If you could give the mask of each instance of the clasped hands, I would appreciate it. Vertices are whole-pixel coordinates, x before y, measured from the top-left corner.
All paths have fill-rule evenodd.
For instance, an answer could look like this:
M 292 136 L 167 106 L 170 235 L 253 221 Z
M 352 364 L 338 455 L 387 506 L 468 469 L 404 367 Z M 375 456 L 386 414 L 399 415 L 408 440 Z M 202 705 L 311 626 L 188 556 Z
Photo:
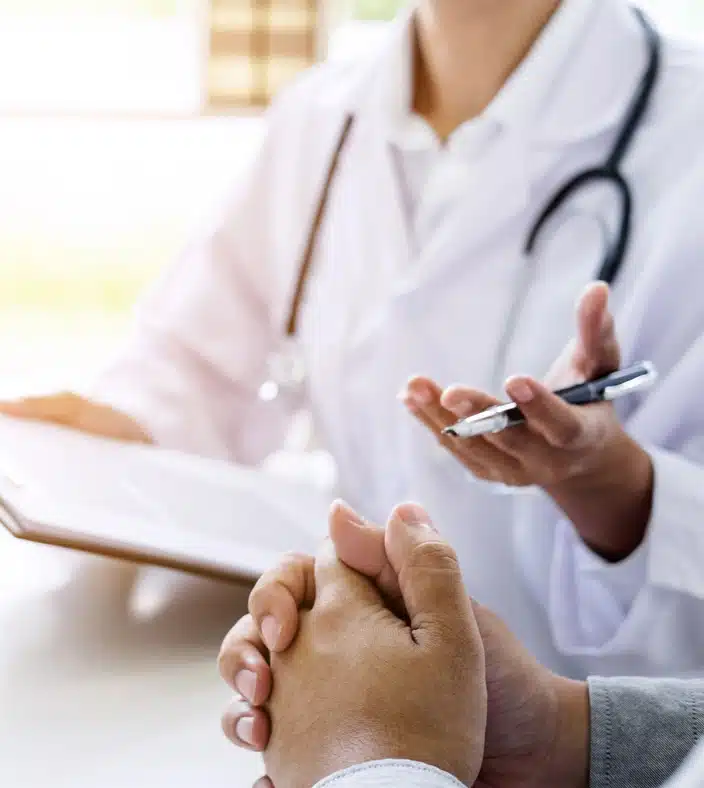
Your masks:
M 384 530 L 364 522 L 344 504 L 337 504 L 330 514 L 330 539 L 318 557 L 291 556 L 261 578 L 250 597 L 250 614 L 237 623 L 225 641 L 220 658 L 221 674 L 238 694 L 223 722 L 225 731 L 236 744 L 263 752 L 269 780 L 278 788 L 308 788 L 325 777 L 357 763 L 394 758 L 422 761 L 452 774 L 463 783 L 483 788 L 578 787 L 586 785 L 588 770 L 588 694 L 586 685 L 557 677 L 539 665 L 491 612 L 466 598 L 456 555 L 431 527 L 428 515 L 414 504 L 397 507 Z M 609 402 L 580 408 L 564 403 L 550 391 L 617 369 L 621 357 L 605 285 L 597 283 L 586 288 L 577 306 L 577 333 L 553 367 L 544 384 L 524 376 L 507 381 L 507 395 L 521 406 L 527 424 L 498 434 L 464 441 L 442 437 L 442 429 L 457 420 L 496 404 L 496 399 L 461 385 L 442 391 L 432 380 L 412 379 L 401 396 L 412 413 L 477 477 L 514 486 L 538 485 L 561 507 L 586 545 L 610 561 L 625 559 L 643 540 L 650 515 L 653 481 L 652 462 L 648 453 L 626 434 Z
M 309 788 L 330 775 L 356 764 L 388 759 L 413 760 L 436 767 L 456 777 L 463 785 L 490 788 L 528 786 L 579 788 L 586 785 L 588 769 L 588 699 L 586 685 L 560 678 L 538 664 L 493 614 L 467 597 L 456 555 L 434 529 L 426 512 L 415 504 L 396 507 L 384 529 L 365 522 L 343 503 L 336 503 L 330 513 L 330 538 L 315 559 L 291 554 L 259 580 L 250 597 L 249 614 L 238 622 L 225 639 L 219 661 L 220 672 L 237 695 L 222 721 L 225 732 L 236 745 L 263 752 L 268 776 L 257 785 L 281 788 Z

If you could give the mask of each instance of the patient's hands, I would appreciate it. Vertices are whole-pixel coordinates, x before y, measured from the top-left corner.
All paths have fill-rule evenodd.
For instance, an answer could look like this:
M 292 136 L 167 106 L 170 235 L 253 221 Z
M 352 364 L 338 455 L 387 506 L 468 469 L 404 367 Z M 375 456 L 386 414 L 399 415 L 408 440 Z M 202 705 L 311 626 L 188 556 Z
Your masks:
M 391 758 L 419 760 L 453 774 L 466 785 L 474 785 L 482 759 L 486 718 L 486 695 L 483 647 L 454 552 L 429 526 L 425 514 L 412 507 L 400 507 L 388 526 L 393 536 L 389 546 L 390 571 L 398 578 L 396 607 L 408 612 L 403 620 L 394 614 L 375 583 L 339 562 L 329 541 L 315 562 L 293 559 L 260 581 L 250 600 L 255 616 L 272 613 L 284 626 L 279 634 L 267 625 L 267 638 L 290 647 L 271 654 L 272 693 L 268 708 L 271 718 L 271 738 L 264 757 L 268 773 L 277 788 L 308 788 L 330 774 L 358 763 Z M 223 648 L 220 665 L 224 676 L 257 702 L 264 701 L 271 685 L 270 673 L 261 655 L 267 653 L 248 619 L 237 626 Z M 261 712 L 242 715 L 244 707 L 238 701 L 224 720 L 225 731 L 236 739 L 243 735 L 242 719 L 252 720 L 243 728 L 253 742 L 268 733 L 268 720 Z M 248 676 L 237 676 L 245 667 L 258 677 Z M 289 642 L 298 622 L 298 632 L 291 646 Z
M 586 685 L 560 678 L 538 665 L 495 615 L 474 603 L 475 615 L 484 644 L 488 698 L 488 714 L 485 750 L 477 786 L 511 788 L 534 786 L 585 786 L 588 780 L 588 698 Z M 292 556 L 261 579 L 250 598 L 251 615 L 241 620 L 229 634 L 221 651 L 220 666 L 224 678 L 241 694 L 224 719 L 225 730 L 236 744 L 258 750 L 266 748 L 269 737 L 269 715 L 264 705 L 271 690 L 272 675 L 265 658 L 269 653 L 260 632 L 260 628 L 274 651 L 285 651 L 296 636 L 299 608 L 310 606 L 316 597 L 312 558 Z M 403 615 L 404 600 L 399 587 L 399 575 L 390 559 L 401 530 L 396 515 L 417 511 L 403 507 L 393 514 L 386 531 L 361 521 L 353 512 L 339 503 L 331 512 L 331 538 L 341 560 L 372 580 L 390 607 Z M 397 670 L 390 679 L 405 687 L 413 678 Z M 410 753 L 408 757 L 423 760 L 420 752 Z M 276 710 L 272 709 L 276 726 Z

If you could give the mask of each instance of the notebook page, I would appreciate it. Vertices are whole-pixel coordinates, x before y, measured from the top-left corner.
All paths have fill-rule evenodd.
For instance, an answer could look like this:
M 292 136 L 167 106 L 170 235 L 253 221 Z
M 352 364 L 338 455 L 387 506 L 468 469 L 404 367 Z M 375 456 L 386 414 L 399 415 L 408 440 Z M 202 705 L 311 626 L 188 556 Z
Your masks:
M 47 532 L 119 547 L 126 547 L 144 553 L 256 573 L 269 566 L 279 553 L 292 550 L 312 552 L 326 531 L 330 493 L 310 485 L 285 480 L 276 475 L 148 447 L 106 441 L 47 425 L 0 418 L 0 474 L 6 477 L 0 493 L 21 515 Z

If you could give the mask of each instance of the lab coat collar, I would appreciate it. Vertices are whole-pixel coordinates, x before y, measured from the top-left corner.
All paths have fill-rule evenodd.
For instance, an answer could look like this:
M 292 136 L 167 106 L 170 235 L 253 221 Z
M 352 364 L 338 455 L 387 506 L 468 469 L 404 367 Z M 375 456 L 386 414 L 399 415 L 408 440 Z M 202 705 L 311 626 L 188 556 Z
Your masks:
M 624 0 L 596 0 L 585 26 L 580 40 L 576 41 L 568 57 L 567 65 L 562 72 L 554 75 L 552 95 L 545 105 L 536 130 L 537 139 L 548 143 L 567 144 L 596 136 L 622 123 L 632 98 L 637 90 L 647 66 L 648 54 L 644 33 L 632 7 Z
M 527 57 L 485 112 L 504 126 L 521 132 L 534 142 L 555 145 L 569 144 L 601 134 L 619 124 L 645 70 L 647 56 L 643 33 L 632 9 L 626 0 L 564 0 L 560 7 Z M 413 10 L 409 10 L 391 25 L 380 46 L 362 68 L 343 102 L 356 117 L 373 119 L 376 127 L 392 135 L 401 118 L 407 118 L 410 101 L 410 78 L 399 78 L 405 63 L 405 73 L 409 75 Z
M 564 0 L 529 53 L 478 120 L 488 120 L 508 129 L 528 127 L 534 121 L 541 107 L 547 103 L 555 76 L 561 72 L 570 50 L 584 27 L 586 19 L 593 8 L 593 0 Z M 379 116 L 384 119 L 391 139 L 404 149 L 427 143 L 427 136 L 420 134 L 418 119 L 412 114 L 415 23 L 414 13 L 410 12 L 398 23 L 396 36 L 392 37 L 389 66 L 381 76 L 382 84 L 376 96 Z M 475 119 L 462 126 L 474 124 Z
M 485 111 L 484 115 L 496 121 L 502 126 L 508 128 L 526 128 L 534 126 L 543 109 L 551 103 L 554 82 L 569 62 L 570 54 L 588 24 L 595 5 L 594 0 L 563 0 L 526 56 Z

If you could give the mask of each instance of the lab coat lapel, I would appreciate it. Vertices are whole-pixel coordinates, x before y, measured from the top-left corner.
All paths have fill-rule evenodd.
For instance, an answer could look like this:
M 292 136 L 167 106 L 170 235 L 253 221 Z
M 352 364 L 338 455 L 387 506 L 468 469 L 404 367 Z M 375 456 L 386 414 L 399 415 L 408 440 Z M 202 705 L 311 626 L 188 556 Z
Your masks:
M 369 250 L 375 266 L 382 266 L 388 270 L 389 275 L 395 278 L 406 269 L 413 254 L 411 238 L 411 229 L 398 164 L 389 143 L 385 141 L 375 144 L 376 165 L 368 170 L 365 188 L 368 211 L 367 219 L 372 232 L 366 234 L 367 238 L 373 239 L 375 251 Z
M 607 157 L 612 134 L 620 125 L 646 66 L 646 48 L 641 27 L 630 5 L 623 0 L 608 0 L 593 7 L 583 34 L 531 122 L 504 127 L 502 137 L 482 159 L 468 166 L 466 189 L 413 268 L 415 274 L 412 288 L 422 287 L 429 280 L 471 260 L 473 266 L 492 262 L 504 235 L 515 238 L 515 242 L 503 250 L 502 254 L 521 255 L 524 237 L 547 200 L 567 180 L 581 169 L 601 164 Z M 581 157 L 603 137 L 604 151 L 588 159 Z M 564 168 L 564 162 L 572 162 L 572 168 Z
M 466 266 L 471 259 L 474 265 L 481 264 L 483 257 L 480 249 L 496 246 L 497 240 L 525 211 L 529 203 L 529 174 L 528 170 L 529 152 L 526 142 L 518 133 L 510 131 L 480 160 L 467 167 L 466 180 L 455 207 L 421 251 L 413 268 L 415 288 L 420 287 L 430 279 L 448 273 L 454 266 Z
M 536 144 L 562 147 L 594 138 L 622 124 L 628 107 L 637 89 L 647 64 L 647 48 L 642 28 L 630 4 L 623 0 L 604 0 L 595 4 L 581 39 L 573 49 L 564 69 L 556 75 L 550 90 L 539 111 L 533 136 Z
M 361 313 L 351 316 L 350 348 L 354 348 L 368 339 L 383 318 L 388 304 L 388 293 L 396 289 L 398 281 L 409 267 L 412 255 L 410 228 L 397 165 L 387 142 L 375 138 L 374 128 L 360 122 L 359 135 L 355 145 L 355 150 L 363 150 L 368 164 L 352 175 L 356 182 L 355 200 L 358 210 L 342 219 L 347 229 L 344 253 L 356 266 L 354 277 L 359 291 L 351 301 L 360 305 Z
M 475 269 L 502 261 L 516 274 L 523 262 L 522 245 L 532 222 L 547 200 L 574 171 L 601 163 L 601 155 L 583 159 L 583 152 L 603 136 L 605 159 L 610 135 L 618 126 L 646 65 L 642 31 L 630 6 L 623 0 L 609 0 L 595 5 L 582 36 L 532 124 L 503 128 L 502 136 L 484 157 L 468 166 L 466 188 L 424 249 L 414 256 L 395 162 L 379 135 L 378 116 L 368 108 L 374 101 L 377 68 L 363 72 L 355 94 L 358 128 L 355 161 L 365 160 L 365 167 L 356 167 L 352 176 L 360 185 L 353 196 L 358 200 L 360 220 L 346 223 L 351 230 L 347 240 L 349 252 L 372 278 L 357 277 L 360 286 L 370 292 L 383 277 L 395 277 L 393 292 L 409 293 L 467 264 Z M 371 337 L 390 304 L 379 301 L 356 320 L 351 335 L 351 347 Z
M 339 199 L 335 206 L 336 252 L 348 265 L 344 299 L 345 304 L 356 304 L 352 313 L 343 318 L 349 329 L 346 335 L 346 349 L 352 350 L 370 336 L 382 318 L 388 302 L 388 294 L 399 272 L 407 269 L 411 255 L 410 229 L 398 166 L 389 143 L 389 104 L 398 103 L 396 81 L 383 78 L 397 73 L 403 39 L 409 35 L 413 9 L 408 9 L 389 27 L 370 57 L 353 70 L 356 75 L 346 95 L 335 97 L 354 118 L 354 126 L 340 179 L 346 186 L 339 190 Z

